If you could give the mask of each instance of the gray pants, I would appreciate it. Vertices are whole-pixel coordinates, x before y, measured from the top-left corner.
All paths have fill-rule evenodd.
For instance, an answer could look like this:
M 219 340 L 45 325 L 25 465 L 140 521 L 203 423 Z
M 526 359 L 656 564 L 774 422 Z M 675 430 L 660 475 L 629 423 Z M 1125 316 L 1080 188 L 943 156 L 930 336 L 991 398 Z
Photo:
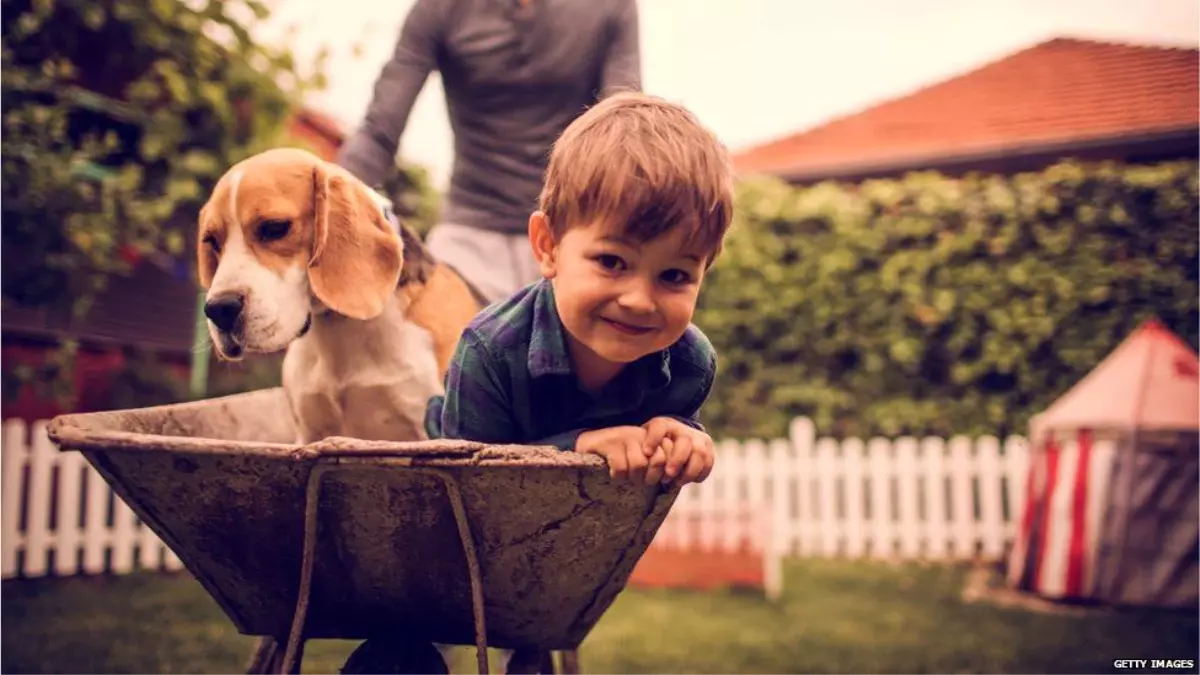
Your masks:
M 439 223 L 430 230 L 425 239 L 426 245 L 437 259 L 453 267 L 478 289 L 491 302 L 505 299 L 520 289 L 540 279 L 541 275 L 526 233 L 504 233 L 451 223 Z

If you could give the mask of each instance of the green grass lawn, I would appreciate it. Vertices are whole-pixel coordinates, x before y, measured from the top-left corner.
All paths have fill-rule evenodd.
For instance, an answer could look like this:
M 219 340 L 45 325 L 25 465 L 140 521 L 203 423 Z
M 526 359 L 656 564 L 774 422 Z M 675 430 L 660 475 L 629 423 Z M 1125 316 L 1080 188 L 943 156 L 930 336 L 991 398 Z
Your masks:
M 965 568 L 819 560 L 793 560 L 786 565 L 785 597 L 773 604 L 745 592 L 625 591 L 581 647 L 583 670 L 594 673 L 921 673 L 1114 672 L 1112 660 L 1142 658 L 1196 659 L 1200 624 L 1193 612 L 1103 612 L 1080 616 L 1049 615 L 960 601 Z M 2 671 L 6 673 L 90 672 L 95 673 L 242 672 L 253 638 L 239 635 L 215 603 L 189 576 L 140 574 L 117 578 L 5 581 L 3 587 Z M 314 640 L 306 649 L 304 673 L 336 673 L 355 643 Z M 469 653 L 463 653 L 455 672 L 473 672 Z

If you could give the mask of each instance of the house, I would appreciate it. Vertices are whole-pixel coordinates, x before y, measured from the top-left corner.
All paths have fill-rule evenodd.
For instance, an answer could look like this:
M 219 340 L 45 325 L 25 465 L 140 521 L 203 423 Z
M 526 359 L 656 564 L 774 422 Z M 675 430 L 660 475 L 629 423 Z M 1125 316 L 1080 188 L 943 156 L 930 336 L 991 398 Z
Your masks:
M 56 313 L 46 308 L 26 308 L 3 298 L 0 334 L 0 361 L 7 379 L 21 365 L 40 366 L 54 353 L 63 338 L 79 341 L 72 386 L 76 401 L 71 411 L 85 412 L 109 407 L 109 390 L 113 375 L 124 368 L 132 352 L 153 353 L 171 372 L 167 375 L 186 382 L 193 350 L 198 291 L 190 253 L 183 258 L 160 257 L 137 260 L 129 277 L 112 276 L 107 290 L 96 298 L 88 314 L 76 320 L 67 312 Z M 300 107 L 290 123 L 289 141 L 302 144 L 328 160 L 333 160 L 346 134 L 334 120 L 315 110 Z M 28 421 L 49 418 L 66 411 L 55 401 L 25 385 L 12 397 L 3 401 L 3 418 L 19 417 Z
M 856 181 L 867 178 L 896 176 L 911 170 L 936 170 L 952 176 L 972 171 L 1003 173 L 1040 169 L 1063 158 L 1144 162 L 1197 156 L 1200 125 L 1198 50 L 1125 44 L 1059 37 L 1036 45 L 964 74 L 802 132 L 738 152 L 733 159 L 740 176 L 769 174 L 799 185 L 829 179 Z

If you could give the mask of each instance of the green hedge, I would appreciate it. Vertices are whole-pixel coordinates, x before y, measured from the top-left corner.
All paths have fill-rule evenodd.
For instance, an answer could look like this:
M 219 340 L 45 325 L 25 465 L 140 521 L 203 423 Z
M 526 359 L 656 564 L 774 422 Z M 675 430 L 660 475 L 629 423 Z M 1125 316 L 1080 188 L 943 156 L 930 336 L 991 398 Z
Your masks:
M 793 416 L 812 416 L 821 432 L 837 435 L 970 434 L 1024 432 L 1029 418 L 1077 382 L 1144 319 L 1156 315 L 1194 347 L 1197 343 L 1197 162 L 1181 161 L 1145 166 L 1058 164 L 1038 173 L 951 178 L 929 173 L 851 185 L 827 183 L 801 189 L 765 179 L 739 185 L 736 216 L 725 249 L 706 282 L 695 320 L 711 338 L 720 353 L 720 374 L 704 418 L 717 436 L 780 436 Z

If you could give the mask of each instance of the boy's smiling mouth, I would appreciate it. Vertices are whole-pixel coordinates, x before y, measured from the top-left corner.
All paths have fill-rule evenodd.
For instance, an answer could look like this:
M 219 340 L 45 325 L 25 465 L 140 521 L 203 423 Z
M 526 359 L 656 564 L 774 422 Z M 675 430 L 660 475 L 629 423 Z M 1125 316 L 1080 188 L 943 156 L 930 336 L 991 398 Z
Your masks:
M 656 330 L 654 326 L 644 326 L 625 322 L 605 317 L 599 317 L 603 322 L 616 330 L 625 334 L 639 336 L 648 334 Z

